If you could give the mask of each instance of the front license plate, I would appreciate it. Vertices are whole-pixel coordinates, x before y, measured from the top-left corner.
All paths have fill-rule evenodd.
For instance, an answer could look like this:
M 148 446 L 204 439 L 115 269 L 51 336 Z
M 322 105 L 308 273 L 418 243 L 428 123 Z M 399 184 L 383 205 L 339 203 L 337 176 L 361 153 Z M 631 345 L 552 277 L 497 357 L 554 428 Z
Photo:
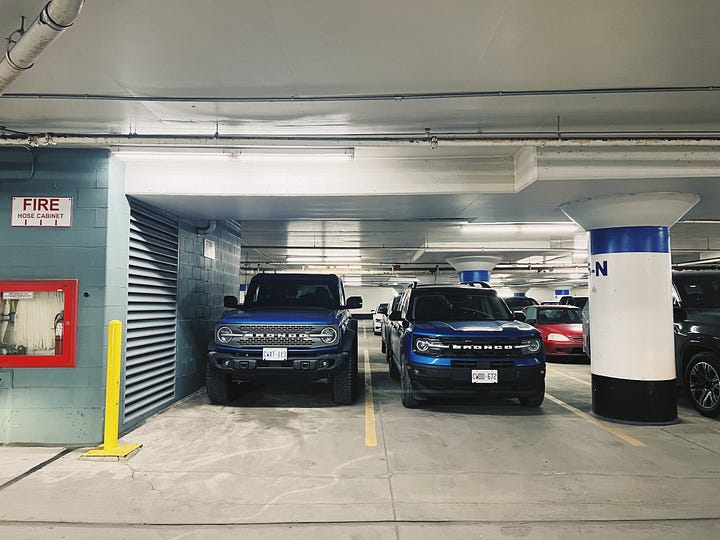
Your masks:
M 498 383 L 498 370 L 472 370 L 471 375 L 471 382 L 474 383 L 484 384 L 491 383 Z
M 287 352 L 287 348 L 263 348 L 263 360 L 268 361 L 285 361 L 288 357 Z

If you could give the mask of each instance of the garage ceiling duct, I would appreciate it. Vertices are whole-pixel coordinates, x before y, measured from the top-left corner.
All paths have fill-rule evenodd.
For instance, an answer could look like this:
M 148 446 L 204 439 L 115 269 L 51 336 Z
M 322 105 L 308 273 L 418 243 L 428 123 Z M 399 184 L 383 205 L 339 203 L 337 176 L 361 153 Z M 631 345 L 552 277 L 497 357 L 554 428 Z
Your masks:
M 8 42 L 8 48 L 0 63 L 0 94 L 4 93 L 10 84 L 24 71 L 32 67 L 33 63 L 45 49 L 67 28 L 72 25 L 84 4 L 84 0 L 51 0 L 28 28 L 21 35 L 13 47 Z

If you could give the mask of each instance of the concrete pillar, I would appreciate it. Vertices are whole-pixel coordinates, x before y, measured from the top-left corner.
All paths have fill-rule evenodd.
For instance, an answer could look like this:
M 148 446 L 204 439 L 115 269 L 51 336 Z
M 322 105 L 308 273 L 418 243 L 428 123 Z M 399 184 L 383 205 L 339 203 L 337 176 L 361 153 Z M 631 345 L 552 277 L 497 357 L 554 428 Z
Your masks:
M 490 282 L 490 272 L 498 263 L 502 261 L 502 257 L 492 256 L 464 256 L 447 259 L 448 263 L 458 272 L 459 283 L 465 283 Z
M 671 280 L 671 263 L 668 228 L 699 201 L 698 195 L 678 193 L 644 193 L 595 198 L 569 203 L 560 208 L 565 214 L 589 232 L 589 301 L 593 413 L 599 416 L 621 422 L 658 424 L 673 423 L 677 418 Z

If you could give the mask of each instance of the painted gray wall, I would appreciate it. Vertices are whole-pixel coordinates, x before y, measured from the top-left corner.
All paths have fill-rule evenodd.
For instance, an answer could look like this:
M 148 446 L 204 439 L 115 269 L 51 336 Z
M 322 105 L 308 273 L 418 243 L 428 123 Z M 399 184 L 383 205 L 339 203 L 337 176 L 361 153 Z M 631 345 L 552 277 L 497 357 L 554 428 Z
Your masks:
M 15 177 L 0 147 L 0 279 L 79 279 L 76 368 L 12 368 L 13 388 L 0 388 L 0 443 L 51 444 L 91 446 L 101 443 L 103 434 L 107 347 L 107 324 L 115 318 L 126 326 L 127 300 L 129 204 L 125 195 L 123 162 L 109 158 L 109 151 L 101 149 L 36 149 L 36 168 L 32 179 L 26 182 L 7 182 Z M 237 295 L 240 284 L 240 239 L 231 227 L 221 223 L 211 235 L 197 235 L 195 224 L 181 222 L 178 285 L 178 331 L 176 400 L 203 386 L 207 343 L 216 319 L 222 311 L 222 297 L 229 294 Z M 13 228 L 9 226 L 12 196 L 73 196 L 73 224 L 71 228 Z M 203 256 L 203 238 L 214 240 L 216 247 L 215 261 Z
M 40 149 L 36 151 L 35 173 L 30 181 L 23 183 L 0 182 L 0 279 L 79 279 L 76 368 L 13 368 L 13 387 L 0 389 L 0 443 L 85 444 L 98 442 L 102 436 L 104 397 L 104 329 L 106 298 L 109 174 L 107 150 Z M 10 211 L 12 196 L 73 196 L 73 223 L 71 228 L 10 228 Z
M 207 225 L 207 223 L 200 224 L 180 223 L 180 243 L 178 285 L 178 324 L 176 398 L 181 398 L 204 385 L 207 345 L 217 319 L 223 311 L 223 296 L 228 295 L 238 296 L 241 282 L 240 273 L 240 238 L 232 229 L 220 222 L 212 234 L 201 235 L 196 232 L 197 225 Z M 205 238 L 215 243 L 215 259 L 203 256 L 203 246 Z

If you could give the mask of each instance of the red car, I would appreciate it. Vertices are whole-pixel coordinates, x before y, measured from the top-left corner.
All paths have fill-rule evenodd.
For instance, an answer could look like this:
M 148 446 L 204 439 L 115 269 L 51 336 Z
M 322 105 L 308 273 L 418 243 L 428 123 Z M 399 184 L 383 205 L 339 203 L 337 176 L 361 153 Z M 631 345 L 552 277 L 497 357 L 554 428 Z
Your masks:
M 540 331 L 547 356 L 559 356 L 586 357 L 583 351 L 583 335 L 581 311 L 578 307 L 563 305 L 545 305 L 525 307 L 522 311 L 525 315 L 527 323 L 533 325 Z

